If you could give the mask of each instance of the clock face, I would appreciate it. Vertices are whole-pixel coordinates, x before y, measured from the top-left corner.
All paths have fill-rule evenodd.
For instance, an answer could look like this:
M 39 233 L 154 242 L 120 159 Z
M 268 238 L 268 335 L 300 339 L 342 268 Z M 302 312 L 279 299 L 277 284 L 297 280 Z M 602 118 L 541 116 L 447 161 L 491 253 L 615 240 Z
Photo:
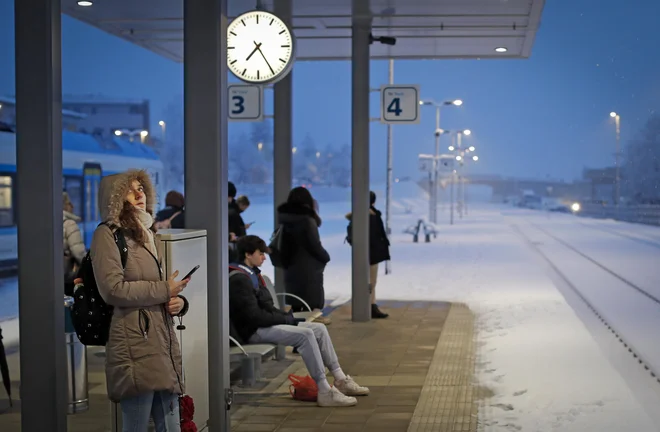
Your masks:
M 227 58 L 229 70 L 240 79 L 252 83 L 271 83 L 283 78 L 289 71 L 293 63 L 294 55 L 294 40 L 288 26 L 276 16 L 266 11 L 252 11 L 239 16 L 232 21 L 228 27 L 227 40 Z

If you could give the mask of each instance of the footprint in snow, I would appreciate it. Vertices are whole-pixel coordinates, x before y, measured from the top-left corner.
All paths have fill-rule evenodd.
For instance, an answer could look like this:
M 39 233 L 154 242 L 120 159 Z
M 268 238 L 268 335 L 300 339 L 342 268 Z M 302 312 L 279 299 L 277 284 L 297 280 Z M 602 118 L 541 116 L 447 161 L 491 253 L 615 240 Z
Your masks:
M 490 405 L 496 408 L 499 408 L 505 411 L 510 411 L 514 410 L 514 409 L 513 405 L 509 404 L 500 404 L 502 403 L 498 404 Z

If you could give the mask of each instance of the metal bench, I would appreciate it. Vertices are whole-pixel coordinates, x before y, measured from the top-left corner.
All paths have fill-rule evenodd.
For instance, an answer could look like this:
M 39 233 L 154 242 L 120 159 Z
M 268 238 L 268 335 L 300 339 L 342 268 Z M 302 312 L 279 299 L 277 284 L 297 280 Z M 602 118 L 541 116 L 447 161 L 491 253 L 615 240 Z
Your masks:
M 298 300 L 303 304 L 308 311 L 296 312 L 292 315 L 297 318 L 304 318 L 308 322 L 313 321 L 322 315 L 322 311 L 313 311 L 311 307 L 301 298 L 293 294 L 287 293 L 276 293 L 273 282 L 268 276 L 262 275 L 265 282 L 266 286 L 270 293 L 272 297 L 274 302 L 274 306 L 279 309 L 281 308 L 278 298 L 278 296 L 286 297 L 286 296 L 294 298 Z
M 285 358 L 285 347 L 271 344 L 246 344 L 242 345 L 236 341 L 233 337 L 229 336 L 230 341 L 236 345 L 230 348 L 230 362 L 235 363 L 240 361 L 241 375 L 241 381 L 244 386 L 249 387 L 254 386 L 257 380 L 261 379 L 261 364 L 264 357 L 274 355 L 277 360 Z

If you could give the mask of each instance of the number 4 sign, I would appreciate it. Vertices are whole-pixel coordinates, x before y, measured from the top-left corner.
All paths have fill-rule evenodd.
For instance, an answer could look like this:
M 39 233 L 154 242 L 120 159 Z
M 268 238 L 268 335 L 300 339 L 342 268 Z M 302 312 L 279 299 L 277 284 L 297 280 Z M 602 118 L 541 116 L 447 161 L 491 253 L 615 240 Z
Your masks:
M 255 85 L 233 84 L 228 86 L 228 119 L 231 121 L 256 122 L 263 120 L 263 90 L 261 86 Z
M 419 85 L 385 85 L 381 87 L 381 123 L 392 124 L 410 123 L 415 124 L 420 122 L 419 109 Z

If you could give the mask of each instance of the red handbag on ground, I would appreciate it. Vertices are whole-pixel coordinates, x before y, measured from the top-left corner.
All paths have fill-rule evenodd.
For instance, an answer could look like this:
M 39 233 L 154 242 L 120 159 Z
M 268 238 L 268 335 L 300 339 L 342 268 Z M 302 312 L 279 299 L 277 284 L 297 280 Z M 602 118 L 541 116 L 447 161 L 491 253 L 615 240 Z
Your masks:
M 316 383 L 309 375 L 304 377 L 298 376 L 291 373 L 288 377 L 292 383 L 289 388 L 291 396 L 296 400 L 313 402 L 317 402 L 318 392 L 318 387 Z

